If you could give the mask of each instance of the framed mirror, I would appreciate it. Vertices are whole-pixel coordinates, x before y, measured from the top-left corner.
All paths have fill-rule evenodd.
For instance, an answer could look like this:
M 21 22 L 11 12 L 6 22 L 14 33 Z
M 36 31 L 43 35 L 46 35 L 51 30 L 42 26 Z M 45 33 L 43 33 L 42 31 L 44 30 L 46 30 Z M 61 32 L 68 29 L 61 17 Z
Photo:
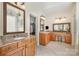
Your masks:
M 40 31 L 44 31 L 44 20 L 40 18 Z
M 7 2 L 4 2 L 3 5 L 3 12 L 4 26 L 4 34 L 8 34 L 19 33 L 24 33 L 25 31 L 25 11 L 22 9 L 18 7 L 17 6 Z
M 56 23 L 54 24 L 53 25 L 53 31 L 56 32 L 70 32 L 70 26 L 71 28 L 70 23 Z

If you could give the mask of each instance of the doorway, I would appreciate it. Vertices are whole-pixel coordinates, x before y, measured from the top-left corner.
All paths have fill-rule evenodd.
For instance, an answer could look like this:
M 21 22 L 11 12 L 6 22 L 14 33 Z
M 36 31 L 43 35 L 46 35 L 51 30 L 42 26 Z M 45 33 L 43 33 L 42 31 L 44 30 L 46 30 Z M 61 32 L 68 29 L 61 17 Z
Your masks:
M 35 37 L 36 33 L 36 17 L 30 14 L 30 35 L 34 35 Z

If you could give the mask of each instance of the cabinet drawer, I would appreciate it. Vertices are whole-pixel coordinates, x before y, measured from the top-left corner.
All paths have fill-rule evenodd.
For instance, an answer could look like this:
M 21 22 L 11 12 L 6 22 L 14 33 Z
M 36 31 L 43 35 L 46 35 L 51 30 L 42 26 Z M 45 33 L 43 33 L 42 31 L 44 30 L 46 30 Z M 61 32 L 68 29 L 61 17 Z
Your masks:
M 4 55 L 7 56 L 24 56 L 24 52 L 25 54 L 24 49 L 23 47 L 19 48 L 18 48 Z
M 18 47 L 19 47 L 25 46 L 25 40 L 22 40 L 18 42 Z
M 1 55 L 2 54 L 4 54 L 15 49 L 17 49 L 17 43 L 14 43 L 10 44 L 6 46 L 0 48 Z

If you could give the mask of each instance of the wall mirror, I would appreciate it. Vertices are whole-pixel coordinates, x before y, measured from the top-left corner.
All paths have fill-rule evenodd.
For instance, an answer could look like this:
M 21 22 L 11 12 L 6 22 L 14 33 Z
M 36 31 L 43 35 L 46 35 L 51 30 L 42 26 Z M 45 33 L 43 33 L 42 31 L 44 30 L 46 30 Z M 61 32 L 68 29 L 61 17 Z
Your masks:
M 40 31 L 44 31 L 44 20 L 40 18 Z
M 8 34 L 19 33 L 24 33 L 25 31 L 25 11 L 22 9 L 10 3 L 6 2 L 4 3 L 3 4 L 3 13 L 4 17 L 3 15 L 4 23 L 4 34 Z
M 45 17 L 44 16 L 40 16 L 40 31 L 44 31 L 44 30 L 45 24 L 44 26 L 45 21 Z
M 70 32 L 70 27 L 71 29 L 70 23 L 57 23 L 53 24 L 53 31 L 56 32 Z

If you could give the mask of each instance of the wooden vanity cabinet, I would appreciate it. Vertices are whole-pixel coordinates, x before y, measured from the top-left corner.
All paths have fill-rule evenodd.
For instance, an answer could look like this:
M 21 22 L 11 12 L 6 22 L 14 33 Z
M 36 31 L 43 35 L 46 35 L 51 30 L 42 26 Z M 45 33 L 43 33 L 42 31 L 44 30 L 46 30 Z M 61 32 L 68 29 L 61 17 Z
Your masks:
M 13 43 L 2 47 L 0 47 L 0 55 L 7 55 L 7 52 L 9 56 L 9 52 L 13 51 L 13 50 L 17 49 L 17 43 Z
M 49 41 L 60 41 L 60 42 L 65 42 L 65 43 L 72 44 L 72 35 L 71 32 L 49 32 L 49 33 L 48 32 L 46 33 L 46 32 L 43 33 L 43 32 L 41 32 L 39 38 L 41 39 L 39 41 L 41 45 L 46 45 Z M 59 37 L 63 37 L 61 38 L 61 41 L 59 40 Z M 63 39 L 62 39 L 63 38 Z
M 56 41 L 56 35 L 55 34 L 51 32 L 50 35 L 50 40 L 52 41 Z
M 16 49 L 5 54 L 7 56 L 24 56 L 24 48 L 22 47 L 17 49 Z
M 22 54 L 24 55 L 22 56 L 34 56 L 35 54 L 35 47 L 36 43 L 35 45 L 35 39 L 33 38 L 29 38 L 31 39 L 26 39 L 19 42 L 18 45 L 19 48 L 24 47 L 24 49 L 22 50 L 24 50 Z
M 33 38 L 29 38 L 31 39 L 24 39 L 17 42 L 6 45 L 2 47 L 0 47 L 0 55 L 3 56 L 34 56 L 35 54 L 36 45 L 35 47 L 36 43 L 35 45 L 35 39 Z
M 25 42 L 26 44 L 25 40 L 20 40 L 18 43 L 18 48 L 21 47 L 25 47 Z
M 50 42 L 52 38 L 52 37 L 51 33 L 48 33 L 47 38 Z
M 29 56 L 34 56 L 35 54 L 36 47 L 35 40 L 31 39 L 28 43 L 29 44 L 26 44 L 25 48 L 26 52 L 25 50 L 26 54 L 24 55 Z
M 30 55 L 33 56 L 35 55 L 36 47 L 36 43 L 32 38 L 30 46 Z
M 21 50 L 22 56 L 25 56 L 26 52 L 25 54 L 25 49 L 26 41 L 25 43 L 26 40 L 24 38 L 22 41 L 21 39 L 18 43 L 18 48 Z
M 46 45 L 46 40 L 45 42 L 46 36 L 44 33 L 40 33 L 40 37 L 39 35 L 40 40 L 39 41 L 41 42 L 38 42 L 42 45 Z
M 26 49 L 25 53 L 26 51 L 26 54 L 24 55 L 29 56 L 34 56 L 35 54 L 35 47 L 33 43 L 32 43 L 24 49 Z
M 40 43 L 41 45 L 45 45 L 49 42 L 51 41 L 55 41 L 56 39 L 56 35 L 55 34 L 51 32 L 46 32 L 48 33 L 40 33 Z
M 50 33 L 40 33 L 40 44 L 42 45 L 46 45 L 50 40 Z
M 53 32 L 52 36 L 52 40 L 55 41 L 56 41 L 56 36 Z
M 69 44 L 73 43 L 72 42 L 72 37 L 71 33 L 67 33 L 65 36 L 65 42 Z

